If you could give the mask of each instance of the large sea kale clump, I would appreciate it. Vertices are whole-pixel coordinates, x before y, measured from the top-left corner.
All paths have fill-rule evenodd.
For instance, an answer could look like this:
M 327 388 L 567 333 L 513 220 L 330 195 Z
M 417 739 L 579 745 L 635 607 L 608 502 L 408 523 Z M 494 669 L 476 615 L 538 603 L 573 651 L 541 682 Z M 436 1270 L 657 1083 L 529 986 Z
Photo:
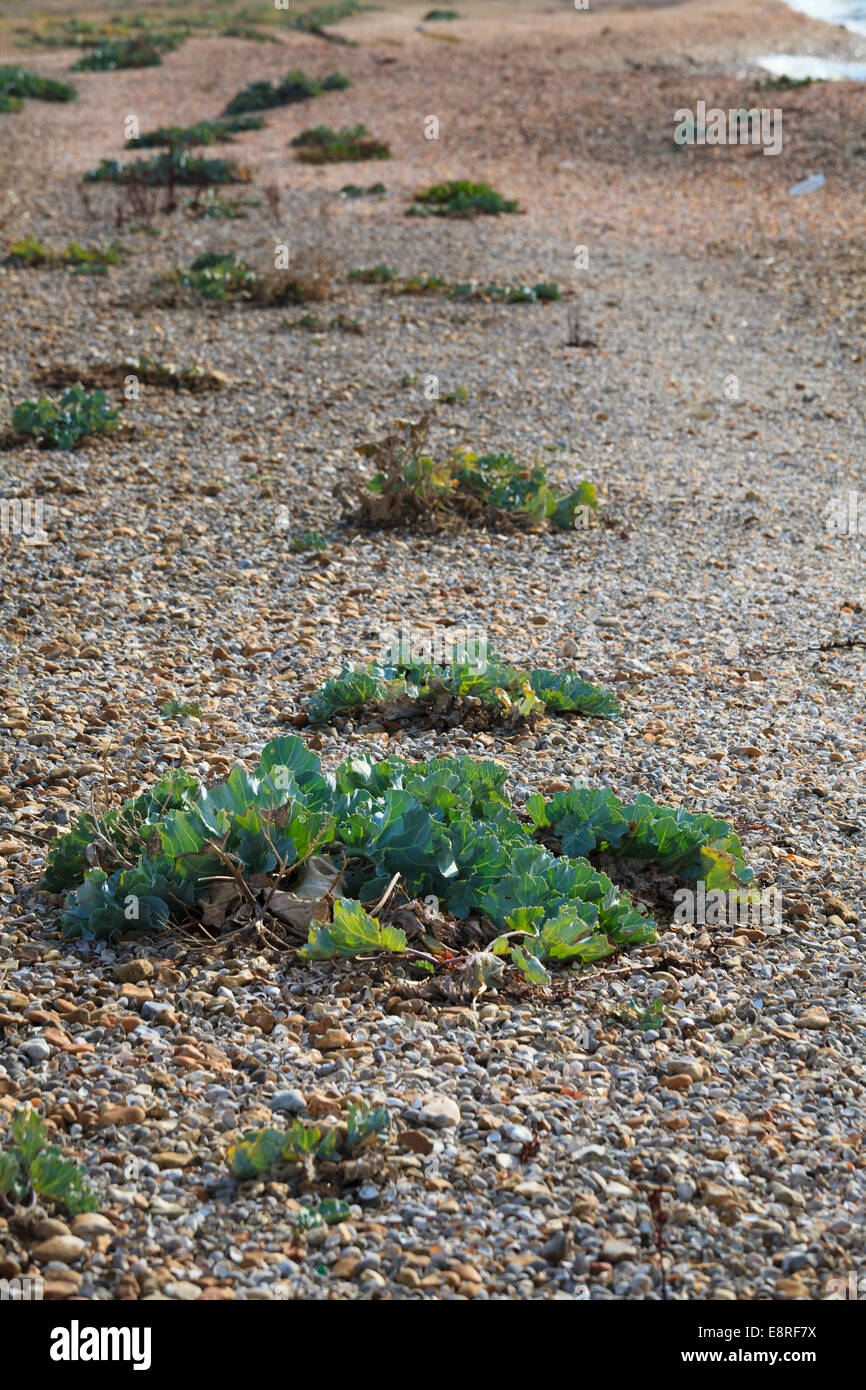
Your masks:
M 189 774 L 173 770 L 146 792 L 103 814 L 86 812 L 50 849 L 42 887 L 53 893 L 68 892 L 63 913 L 64 936 L 91 938 L 214 920 L 215 895 L 235 893 L 242 910 L 257 905 L 308 934 L 305 955 L 310 959 L 406 951 L 405 912 L 432 896 L 454 923 L 471 917 L 486 930 L 494 952 L 507 953 L 530 979 L 546 978 L 545 962 L 593 961 L 622 946 L 654 939 L 654 923 L 583 855 L 608 850 L 618 859 L 656 860 L 668 872 L 705 880 L 714 888 L 738 887 L 749 879 L 738 838 L 727 823 L 658 805 L 646 795 L 626 807 L 609 792 L 576 786 L 549 799 L 530 797 L 528 819 L 517 815 L 505 787 L 508 770 L 495 762 L 448 756 L 414 764 L 395 756 L 375 764 L 361 757 L 349 758 L 331 775 L 297 736 L 282 736 L 266 745 L 254 773 L 237 764 L 224 782 L 204 788 Z M 388 918 L 391 911 L 403 913 L 398 927 Z M 378 903 L 379 919 L 366 910 Z M 401 892 L 390 892 L 397 875 Z

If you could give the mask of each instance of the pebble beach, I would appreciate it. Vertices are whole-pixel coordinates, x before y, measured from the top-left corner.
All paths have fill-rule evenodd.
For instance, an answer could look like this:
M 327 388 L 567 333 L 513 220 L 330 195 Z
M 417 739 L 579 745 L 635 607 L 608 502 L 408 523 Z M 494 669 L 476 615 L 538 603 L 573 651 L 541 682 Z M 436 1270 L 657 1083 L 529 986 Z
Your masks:
M 35 1105 L 99 1194 L 99 1213 L 0 1215 L 0 1280 L 40 1276 L 49 1300 L 826 1300 L 857 1267 L 863 1240 L 866 921 L 864 682 L 864 406 L 866 96 L 854 81 L 766 91 L 756 55 L 775 51 L 857 62 L 866 39 L 766 0 L 693 0 L 670 6 L 459 4 L 460 20 L 423 25 L 423 7 L 396 5 L 346 18 L 336 29 L 356 47 L 285 29 L 273 45 L 197 32 L 154 68 L 74 74 L 79 99 L 0 115 L 2 248 L 28 234 L 53 247 L 117 240 L 123 255 L 105 277 L 0 265 L 0 432 L 59 367 L 84 374 L 143 351 L 221 373 L 222 389 L 202 394 L 147 388 L 123 404 L 120 429 L 67 452 L 27 443 L 3 450 L 0 499 L 40 499 L 45 543 L 0 536 L 0 1134 L 17 1106 Z M 330 771 L 348 756 L 471 754 L 507 765 L 513 804 L 579 781 L 729 820 L 778 912 L 745 925 L 692 925 L 661 916 L 655 884 L 636 876 L 629 886 L 657 915 L 659 939 L 540 986 L 520 981 L 461 1000 L 410 991 L 401 968 L 382 961 L 304 962 L 261 939 L 170 933 L 87 943 L 60 938 L 59 899 L 38 890 L 47 847 L 95 798 L 122 797 L 176 767 L 213 782 L 281 732 L 298 732 Z M 422 633 L 470 625 L 516 665 L 575 669 L 617 694 L 620 720 L 548 718 L 524 731 L 396 728 L 364 714 L 303 728 L 304 701 L 329 675 L 380 656 L 382 630 L 407 623 Z M 355 530 L 337 499 L 364 471 L 356 446 L 429 409 L 422 383 L 439 381 L 430 430 L 435 449 L 503 450 L 543 466 L 563 490 L 586 478 L 598 491 L 598 516 L 578 532 Z M 136 229 L 113 187 L 80 181 L 101 159 L 122 157 L 124 119 L 134 112 L 144 129 L 213 118 L 246 82 L 294 70 L 346 73 L 352 87 L 274 111 L 226 150 L 250 171 L 248 216 L 219 221 L 155 209 L 149 233 Z M 305 1192 L 276 1179 L 236 1184 L 226 1154 L 245 1129 L 342 1116 L 357 1100 L 388 1108 L 392 1137 L 357 1173 L 343 1222 L 299 1228 Z M 305 308 L 155 303 L 152 281 L 208 251 L 232 250 L 261 266 L 281 243 L 329 284 L 321 328 L 298 325 Z M 765 104 L 782 109 L 783 149 L 676 146 L 673 113 L 701 101 L 724 109 Z M 351 269 L 381 265 L 458 282 L 559 285 L 555 303 L 456 302 L 348 279 Z M 481 178 L 521 205 L 518 215 L 455 220 L 404 216 L 419 186 Z M 295 162 L 289 140 L 314 123 L 364 126 L 391 146 L 389 161 L 316 167 Z M 75 48 L 18 49 L 9 16 L 0 28 L 0 59 L 67 80 Z M 328 551 L 295 554 L 291 535 L 317 529 Z M 383 196 L 347 199 L 342 186 L 384 182 Z M 196 701 L 200 715 L 163 716 L 170 699 Z M 821 171 L 817 193 L 792 197 L 790 187 Z

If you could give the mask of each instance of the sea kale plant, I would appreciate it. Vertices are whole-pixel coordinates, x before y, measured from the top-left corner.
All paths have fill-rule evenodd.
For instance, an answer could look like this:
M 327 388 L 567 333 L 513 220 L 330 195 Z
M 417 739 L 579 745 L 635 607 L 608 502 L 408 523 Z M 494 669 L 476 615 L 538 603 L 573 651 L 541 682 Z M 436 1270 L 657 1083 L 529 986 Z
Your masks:
M 458 301 L 500 302 L 509 304 L 553 302 L 561 298 L 557 282 L 540 282 L 533 285 L 519 283 L 499 285 L 492 283 L 485 285 L 475 282 L 451 282 L 435 275 L 415 274 L 398 283 L 397 271 L 385 265 L 352 269 L 348 272 L 347 279 L 363 283 L 387 285 L 392 294 L 409 296 L 439 295 Z
M 324 27 L 336 25 L 343 19 L 365 11 L 380 8 L 375 4 L 363 3 L 359 0 L 337 0 L 337 2 L 314 7 L 297 14 L 293 13 L 285 16 L 283 21 L 287 27 L 320 36 L 332 42 L 337 42 L 350 46 L 356 46 L 355 42 L 340 36 L 325 33 Z
M 258 42 L 275 44 L 281 42 L 277 37 L 245 24 L 231 22 L 218 31 L 220 37 L 240 38 Z
M 160 709 L 161 715 L 166 718 L 181 718 L 191 716 L 201 718 L 202 712 L 198 701 L 190 701 L 178 698 L 173 698 L 162 705 Z
M 70 84 L 47 78 L 18 66 L 0 66 L 0 112 L 12 112 L 20 110 L 26 97 L 49 101 L 71 101 L 77 97 L 76 89 Z
M 253 772 L 238 764 L 223 782 L 203 787 L 190 774 L 174 771 L 117 809 L 87 812 L 51 846 L 42 880 L 45 891 L 67 894 L 62 920 L 63 936 L 96 939 L 202 921 L 210 932 L 227 921 L 267 919 L 307 942 L 303 953 L 309 961 L 368 955 L 396 955 L 434 972 L 455 958 L 445 945 L 470 918 L 492 949 L 480 954 L 499 969 L 504 954 L 530 979 L 546 980 L 549 966 L 592 962 L 626 945 L 654 940 L 654 924 L 585 855 L 612 848 L 619 858 L 654 859 L 684 877 L 713 877 L 716 888 L 748 881 L 738 836 L 723 822 L 658 805 L 646 796 L 627 806 L 606 793 L 584 805 L 579 794 L 531 798 L 529 821 L 516 813 L 505 786 L 508 772 L 501 764 L 460 756 L 412 763 L 395 756 L 377 763 L 353 756 L 329 774 L 298 736 L 281 736 L 266 745 Z
M 397 280 L 397 271 L 386 264 L 381 263 L 374 266 L 354 268 L 348 272 L 347 279 L 361 283 L 372 284 L 391 284 Z
M 179 269 L 156 282 L 157 295 L 162 302 L 173 303 L 187 291 L 213 302 L 242 301 L 261 306 L 298 304 L 327 298 L 330 288 L 326 259 L 313 253 L 294 256 L 290 270 L 259 272 L 233 253 L 207 252 L 195 260 L 188 269 Z
M 349 79 L 338 73 L 332 73 L 318 80 L 310 78 L 300 70 L 293 70 L 277 83 L 261 80 L 248 84 L 229 102 L 224 111 L 224 116 L 236 116 L 242 113 L 260 111 L 308 100 L 329 91 L 345 89 L 351 85 Z
M 239 1141 L 230 1147 L 228 1154 L 229 1169 L 236 1179 L 259 1177 L 276 1164 L 301 1164 L 310 1159 L 335 1164 L 350 1158 L 364 1147 L 387 1140 L 391 1124 L 390 1114 L 384 1106 L 372 1107 L 362 1102 L 349 1105 L 345 1123 L 341 1126 L 309 1125 L 295 1118 L 287 1129 L 268 1128 L 243 1133 Z M 335 1219 L 343 1219 L 344 1213 L 340 1212 Z M 323 1218 L 327 1221 L 328 1207 Z
M 293 537 L 290 548 L 295 553 L 323 552 L 328 550 L 328 541 L 318 530 L 310 530 Z
M 388 145 L 371 135 L 362 123 L 355 127 L 336 130 L 323 126 L 303 131 L 291 141 L 291 145 L 298 150 L 297 158 L 300 162 L 319 164 L 345 162 L 358 162 L 372 159 L 383 160 L 391 157 Z
M 222 302 L 231 296 L 252 290 L 257 277 L 247 262 L 231 253 L 214 253 L 205 253 L 194 261 L 188 270 L 177 270 L 175 277 L 178 284 L 199 293 L 203 298 Z
M 36 238 L 31 235 L 27 235 L 12 245 L 8 253 L 3 259 L 3 265 L 32 268 L 55 264 L 54 254 L 49 250 Z
M 436 723 L 479 722 L 475 715 L 501 725 L 527 724 L 548 712 L 615 718 L 620 712 L 616 700 L 608 691 L 582 679 L 575 671 L 552 672 L 541 669 L 520 670 L 491 654 L 482 662 L 468 661 L 463 653 L 454 653 L 446 666 L 439 666 L 431 661 L 396 660 L 382 663 L 376 662 L 359 669 L 347 667 L 340 676 L 326 682 L 308 701 L 308 717 L 312 723 L 325 723 L 337 715 L 371 706 L 390 720 L 423 714 Z
M 520 211 L 518 201 L 505 198 L 485 182 L 475 183 L 463 180 L 452 180 L 445 183 L 431 186 L 416 193 L 406 215 L 429 215 L 464 218 L 485 215 L 514 214 Z
M 254 198 L 232 197 L 221 197 L 213 187 L 204 191 L 198 190 L 185 202 L 185 209 L 190 216 L 212 220 L 231 220 L 246 219 L 248 215 L 247 209 L 261 207 L 261 200 Z
M 214 145 L 220 143 L 230 143 L 236 134 L 263 128 L 265 124 L 264 118 L 252 114 L 226 119 L 202 121 L 188 127 L 160 127 L 136 137 L 126 140 L 124 148 L 148 148 L 163 147 L 172 149 Z
M 34 1110 L 21 1107 L 13 1112 L 10 1123 L 11 1145 L 0 1149 L 0 1204 L 7 1207 L 14 1205 L 33 1205 L 37 1199 L 54 1202 L 72 1216 L 97 1209 L 98 1203 L 96 1195 L 88 1185 L 79 1166 L 64 1157 L 58 1148 L 47 1144 L 47 1132 L 44 1122 Z
M 541 282 L 533 284 L 510 284 L 498 285 L 494 283 L 483 285 L 472 282 L 458 282 L 453 284 L 441 281 L 436 277 L 425 277 L 413 276 L 406 280 L 397 293 L 407 295 L 433 293 L 444 294 L 450 299 L 462 301 L 499 302 L 508 304 L 539 303 L 552 302 L 560 299 L 559 287 L 555 282 Z
M 380 527 L 413 525 L 437 529 L 457 519 L 500 526 L 508 522 L 529 529 L 573 529 L 587 524 L 591 510 L 597 507 L 595 486 L 585 481 L 568 493 L 555 491 L 540 465 L 524 466 L 507 453 L 477 454 L 469 449 L 459 449 L 440 462 L 427 452 L 428 414 L 416 422 L 395 421 L 393 432 L 381 440 L 361 444 L 357 451 L 376 465 L 376 472 L 360 487 L 355 498 L 347 500 L 354 520 L 363 525 Z
M 13 410 L 12 425 L 15 433 L 22 436 L 31 436 L 55 447 L 70 449 L 81 439 L 89 435 L 116 428 L 119 409 L 110 407 L 104 393 L 98 390 L 88 393 L 78 383 L 64 391 L 58 402 L 45 398 L 24 401 Z
M 103 247 L 84 247 L 76 242 L 69 243 L 63 252 L 53 252 L 29 234 L 13 245 L 2 263 L 11 266 L 29 268 L 67 266 L 75 273 L 106 273 L 109 266 L 119 264 L 121 257 L 121 249 L 118 243 L 112 242 Z
M 137 159 L 123 165 L 117 160 L 102 159 L 98 166 L 84 175 L 84 182 L 108 182 L 118 184 L 130 183 L 151 187 L 187 186 L 204 187 L 226 184 L 246 183 L 250 181 L 249 170 L 239 167 L 234 160 L 190 155 L 184 147 L 178 147 L 148 159 Z
M 74 65 L 72 71 L 114 71 L 120 69 L 139 68 L 161 65 L 163 54 L 175 50 L 186 36 L 184 31 L 160 33 L 148 32 L 125 38 L 109 38 L 98 44 Z
M 60 256 L 60 262 L 71 269 L 73 274 L 81 275 L 91 274 L 106 275 L 109 267 L 120 263 L 121 249 L 117 242 L 112 242 L 104 247 L 83 247 L 76 242 L 71 242 Z
M 346 198 L 351 199 L 356 199 L 364 196 L 383 197 L 387 191 L 385 185 L 378 181 L 375 183 L 366 187 L 353 184 L 347 184 L 341 187 L 339 193 Z

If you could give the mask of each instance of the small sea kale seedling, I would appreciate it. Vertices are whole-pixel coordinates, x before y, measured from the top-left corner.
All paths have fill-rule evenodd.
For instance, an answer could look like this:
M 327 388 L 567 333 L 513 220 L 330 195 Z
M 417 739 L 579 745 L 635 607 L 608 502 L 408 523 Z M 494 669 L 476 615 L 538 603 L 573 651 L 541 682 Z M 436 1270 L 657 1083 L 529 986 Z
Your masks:
M 665 1025 L 665 1008 L 664 1001 L 657 998 L 648 1007 L 638 1011 L 638 1026 L 642 1031 L 659 1030 Z
M 347 198 L 354 199 L 364 196 L 370 196 L 381 197 L 385 195 L 387 191 L 385 185 L 380 182 L 377 182 L 365 188 L 362 186 L 351 184 L 344 185 L 339 191 L 341 195 Z
M 53 253 L 46 249 L 42 243 L 29 234 L 13 245 L 8 253 L 4 258 L 3 264 L 17 267 L 36 267 L 53 263 Z
M 147 33 L 123 39 L 108 39 L 96 46 L 73 66 L 73 71 L 114 71 L 119 69 L 138 68 L 161 65 L 163 54 L 177 48 L 186 35 L 182 33 Z
M 261 207 L 261 200 L 250 198 L 222 198 L 211 188 L 202 193 L 198 191 L 184 203 L 186 211 L 194 217 L 218 220 L 230 220 L 247 219 L 247 209 Z
M 343 19 L 365 11 L 380 8 L 374 4 L 363 3 L 359 0 L 338 0 L 338 2 L 314 7 L 298 15 L 293 14 L 284 21 L 288 27 L 310 33 L 350 46 L 357 46 L 354 41 L 333 35 L 329 35 L 324 32 L 324 26 L 334 26 Z
M 513 304 L 557 301 L 560 297 L 558 285 L 554 282 L 541 282 L 533 285 L 501 285 L 491 284 L 483 286 L 466 283 L 459 283 L 450 288 L 450 298 L 457 300 L 475 300 Z
M 625 1025 L 635 1027 L 644 1032 L 652 1030 L 659 1030 L 665 1025 L 665 1002 L 660 998 L 655 998 L 649 1005 L 643 1005 L 634 998 L 620 1012 L 614 1015 Z
M 13 429 L 17 434 L 31 436 L 63 449 L 71 449 L 77 441 L 89 435 L 116 428 L 119 410 L 110 407 L 103 391 L 86 392 L 80 385 L 75 385 L 64 391 L 58 403 L 46 398 L 24 401 L 14 409 L 12 423 Z
M 97 1210 L 97 1196 L 86 1182 L 83 1171 L 71 1160 L 64 1159 L 59 1149 L 48 1145 L 45 1125 L 36 1111 L 21 1107 L 14 1112 L 10 1125 L 11 1146 L 0 1150 L 0 1203 L 7 1208 L 11 1205 L 33 1205 L 37 1198 L 55 1203 L 71 1215 Z
M 383 265 L 349 271 L 348 278 L 363 283 L 379 283 L 393 285 L 393 293 L 406 296 L 439 295 L 458 301 L 499 302 L 509 304 L 544 303 L 560 300 L 560 292 L 556 282 L 540 282 L 533 285 L 525 284 L 483 285 L 476 282 L 463 282 L 453 283 L 437 275 L 415 273 L 396 285 L 397 273 L 392 268 Z
M 450 291 L 452 287 L 449 282 L 435 275 L 422 275 L 416 274 L 407 278 L 397 292 L 404 295 L 420 295 L 446 293 Z
M 200 719 L 202 715 L 201 707 L 198 702 L 175 698 L 168 701 L 161 707 L 160 714 L 166 718 L 180 718 L 188 716 L 193 716 Z
M 83 247 L 76 242 L 71 242 L 62 253 L 52 252 L 32 236 L 27 236 L 12 246 L 3 261 L 6 265 L 30 268 L 44 266 L 54 267 L 64 265 L 72 268 L 74 273 L 105 273 L 108 266 L 119 264 L 121 247 L 114 241 L 103 247 Z
M 299 1233 L 325 1225 L 337 1224 L 348 1219 L 351 1213 L 350 1204 L 342 1200 L 332 1198 L 328 1198 L 314 1206 L 304 1206 L 295 1218 L 295 1228 Z
M 769 76 L 759 84 L 759 90 L 772 90 L 787 91 L 812 85 L 813 81 L 823 81 L 823 79 L 808 76 L 800 78 L 793 78 L 784 73 L 778 76 Z
M 517 213 L 519 209 L 518 201 L 504 197 L 486 183 L 474 183 L 463 180 L 452 180 L 445 183 L 432 186 L 415 194 L 414 201 L 407 213 L 411 215 L 430 215 L 454 217 L 469 217 L 482 214 L 495 215 L 502 213 Z
M 343 128 L 339 131 L 323 126 L 304 131 L 291 141 L 291 145 L 298 150 L 297 158 L 302 162 L 320 164 L 390 158 L 390 151 L 387 144 L 371 136 L 362 123 L 353 128 Z
M 231 23 L 219 30 L 218 36 L 225 37 L 240 38 L 258 42 L 275 44 L 281 42 L 276 36 L 266 33 L 247 25 L 236 23 Z
M 347 279 L 363 283 L 389 283 L 395 281 L 397 277 L 397 271 L 388 265 L 381 263 L 372 267 L 364 267 L 353 269 L 348 272 Z
M 291 550 L 297 553 L 315 551 L 327 551 L 329 542 L 317 531 L 312 529 L 293 538 L 291 545 Z
M 277 1164 L 300 1164 L 316 1160 L 338 1164 L 353 1156 L 363 1147 L 387 1141 L 390 1131 L 390 1114 L 384 1106 L 372 1107 L 362 1102 L 350 1105 L 344 1126 L 307 1125 L 295 1118 L 286 1131 L 273 1128 L 245 1132 L 238 1143 L 228 1149 L 228 1162 L 232 1176 L 239 1180 L 259 1176 Z
M 109 266 L 119 264 L 121 249 L 117 242 L 113 242 L 104 247 L 83 247 L 76 242 L 72 242 L 66 247 L 59 260 L 71 269 L 74 275 L 107 275 Z
M 180 284 L 197 291 L 206 299 L 223 301 L 230 295 L 251 287 L 255 280 L 255 273 L 243 259 L 236 258 L 234 254 L 206 253 L 194 261 L 188 271 L 177 271 L 177 279 Z

